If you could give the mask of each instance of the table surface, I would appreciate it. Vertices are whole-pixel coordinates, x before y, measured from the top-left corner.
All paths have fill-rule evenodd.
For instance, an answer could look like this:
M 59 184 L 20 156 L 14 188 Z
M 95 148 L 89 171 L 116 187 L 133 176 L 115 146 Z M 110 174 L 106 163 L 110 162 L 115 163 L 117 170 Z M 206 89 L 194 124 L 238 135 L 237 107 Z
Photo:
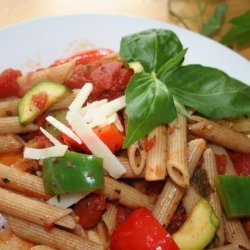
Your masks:
M 22 21 L 30 20 L 36 18 L 57 15 L 77 13 L 113 13 L 147 17 L 162 21 L 176 24 L 180 26 L 184 25 L 172 14 L 169 12 L 173 12 L 184 21 L 188 28 L 199 33 L 202 21 L 202 19 L 198 11 L 202 9 L 204 10 L 203 20 L 206 20 L 213 12 L 216 6 L 220 3 L 228 3 L 228 9 L 224 23 L 222 27 L 214 39 L 219 40 L 222 36 L 230 27 L 229 20 L 234 17 L 243 13 L 248 9 L 250 9 L 250 0 L 179 0 L 98 0 L 0 0 L 0 28 Z M 250 45 L 237 48 L 233 48 L 238 52 L 250 60 Z

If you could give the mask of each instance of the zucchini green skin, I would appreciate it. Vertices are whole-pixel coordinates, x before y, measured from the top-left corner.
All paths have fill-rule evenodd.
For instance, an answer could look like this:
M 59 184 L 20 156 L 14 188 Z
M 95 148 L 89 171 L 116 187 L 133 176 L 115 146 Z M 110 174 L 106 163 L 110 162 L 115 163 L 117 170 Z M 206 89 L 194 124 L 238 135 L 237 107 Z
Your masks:
M 101 158 L 90 155 L 67 151 L 63 157 L 54 157 L 48 158 L 44 160 L 42 174 L 43 172 L 43 180 L 44 186 L 46 193 L 57 195 L 66 193 L 92 191 L 96 189 L 102 189 L 104 186 L 104 181 L 103 162 Z
M 208 201 L 202 198 L 196 205 L 193 209 L 191 213 L 188 218 L 179 230 L 174 234 L 173 233 L 173 238 L 176 243 L 181 250 L 203 250 L 211 242 L 214 237 L 215 233 L 219 226 L 219 220 L 216 216 L 211 206 Z
M 41 114 L 46 110 L 52 105 L 72 92 L 72 90 L 63 84 L 54 82 L 44 81 L 45 82 L 40 82 L 36 84 L 28 90 L 19 102 L 17 107 L 18 111 L 19 120 L 22 125 L 27 125 L 27 124 L 32 122 Z M 47 99 L 46 102 L 41 109 L 36 106 L 33 99 L 34 96 L 41 94 L 41 93 L 47 95 Z
M 222 205 L 227 217 L 230 218 L 242 217 L 246 217 L 250 216 L 250 177 L 244 176 L 238 176 L 220 175 L 216 180 L 216 189 L 219 195 Z

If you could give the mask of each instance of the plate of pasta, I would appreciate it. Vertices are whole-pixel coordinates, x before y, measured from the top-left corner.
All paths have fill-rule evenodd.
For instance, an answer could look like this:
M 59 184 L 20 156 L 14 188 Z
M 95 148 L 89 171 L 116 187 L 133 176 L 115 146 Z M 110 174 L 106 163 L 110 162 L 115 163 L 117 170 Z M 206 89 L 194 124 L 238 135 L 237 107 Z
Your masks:
M 0 249 L 35 250 L 109 249 L 113 250 L 142 249 L 188 250 L 211 249 L 250 249 L 250 176 L 250 66 L 247 60 L 224 46 L 202 36 L 169 24 L 153 20 L 125 16 L 88 14 L 52 17 L 19 24 L 0 30 L 1 49 L 0 76 Z

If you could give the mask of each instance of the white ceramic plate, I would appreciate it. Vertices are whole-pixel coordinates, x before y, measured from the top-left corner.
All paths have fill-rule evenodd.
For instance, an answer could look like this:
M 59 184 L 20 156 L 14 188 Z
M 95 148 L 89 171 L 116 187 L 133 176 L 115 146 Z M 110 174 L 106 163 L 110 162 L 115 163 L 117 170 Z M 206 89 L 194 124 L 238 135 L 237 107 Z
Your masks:
M 86 47 L 86 44 L 91 44 L 96 47 L 107 47 L 118 51 L 121 37 L 128 34 L 151 28 L 160 28 L 169 29 L 175 32 L 183 44 L 188 50 L 185 63 L 197 63 L 218 68 L 226 72 L 231 76 L 236 78 L 246 83 L 250 84 L 250 65 L 249 61 L 229 49 L 210 39 L 184 29 L 159 21 L 141 18 L 124 16 L 99 14 L 82 14 L 80 15 L 70 15 L 53 17 L 26 22 L 2 29 L 0 29 L 0 71 L 9 67 L 17 68 L 26 71 L 40 67 L 49 65 L 55 59 L 65 57 Z

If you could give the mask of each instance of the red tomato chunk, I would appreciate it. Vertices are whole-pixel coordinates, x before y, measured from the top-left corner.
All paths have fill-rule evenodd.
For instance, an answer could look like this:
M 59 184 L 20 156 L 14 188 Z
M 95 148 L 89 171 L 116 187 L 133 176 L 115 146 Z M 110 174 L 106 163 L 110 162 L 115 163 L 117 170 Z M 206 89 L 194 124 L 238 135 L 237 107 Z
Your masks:
M 230 157 L 233 162 L 235 169 L 238 175 L 249 176 L 250 176 L 250 153 L 244 153 L 246 154 L 230 151 L 232 152 L 229 152 Z
M 157 250 L 155 249 L 164 250 L 177 250 L 179 249 L 176 244 L 173 240 L 170 235 L 161 224 L 157 221 L 149 210 L 145 208 L 140 208 L 135 210 L 130 214 L 125 222 L 115 229 L 111 237 L 111 250 L 137 250 L 141 249 L 146 250 Z
M 21 77 L 21 72 L 19 70 L 9 69 L 5 69 L 0 75 L 0 98 L 3 98 L 11 96 L 17 96 L 18 94 L 19 88 L 19 84 L 17 83 L 17 79 L 20 75 Z
M 86 229 L 94 227 L 98 222 L 103 213 L 106 209 L 107 205 L 105 197 L 103 195 L 95 194 L 92 193 L 85 198 L 80 201 L 74 206 L 74 210 L 77 216 L 79 216 L 79 224 L 80 224 Z

